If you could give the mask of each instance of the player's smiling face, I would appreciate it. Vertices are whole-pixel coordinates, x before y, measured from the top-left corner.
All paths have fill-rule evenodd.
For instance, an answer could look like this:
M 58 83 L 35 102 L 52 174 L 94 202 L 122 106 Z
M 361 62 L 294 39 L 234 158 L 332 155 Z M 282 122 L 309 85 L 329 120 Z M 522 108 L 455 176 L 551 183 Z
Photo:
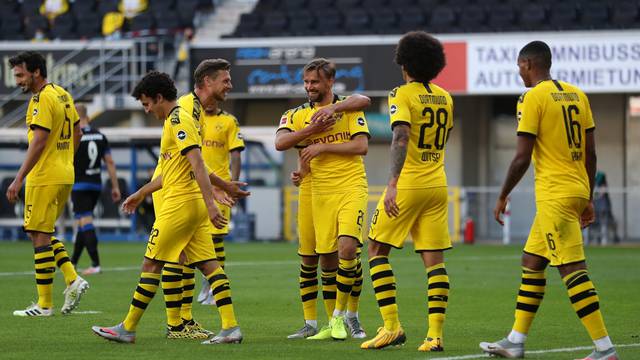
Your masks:
M 220 70 L 216 73 L 215 78 L 211 78 L 207 77 L 205 81 L 207 86 L 211 92 L 213 98 L 217 101 L 224 101 L 228 93 L 233 87 L 231 81 L 230 71 L 226 70 Z
M 26 64 L 22 63 L 24 64 L 17 65 L 12 68 L 13 72 L 14 78 L 16 82 L 16 85 L 20 87 L 23 93 L 27 93 L 32 91 L 32 89 L 34 82 L 34 73 L 29 72 L 26 68 Z
M 322 102 L 330 91 L 333 85 L 334 81 L 333 79 L 328 79 L 323 72 L 314 69 L 309 71 L 305 72 L 303 76 L 304 88 L 307 93 L 309 101 L 316 103 Z

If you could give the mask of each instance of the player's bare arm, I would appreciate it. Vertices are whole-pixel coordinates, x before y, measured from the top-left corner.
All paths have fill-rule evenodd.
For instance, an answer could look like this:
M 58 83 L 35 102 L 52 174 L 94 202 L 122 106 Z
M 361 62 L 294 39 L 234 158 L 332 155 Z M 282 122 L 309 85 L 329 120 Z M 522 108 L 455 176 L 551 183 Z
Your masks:
M 241 168 L 241 151 L 237 150 L 234 150 L 230 152 L 230 163 L 231 177 L 233 181 L 238 181 L 240 176 Z
M 227 193 L 231 198 L 236 199 L 248 197 L 251 193 L 242 189 L 243 186 L 247 186 L 247 183 L 238 181 L 232 181 L 228 182 L 217 176 L 215 173 L 211 172 L 208 176 L 210 180 L 210 184 L 221 189 Z
M 346 155 L 366 155 L 368 151 L 368 137 L 363 134 L 355 136 L 350 142 L 335 144 L 322 144 L 320 143 L 311 145 L 302 150 L 301 155 L 301 161 L 308 163 L 317 156 L 323 153 L 328 153 Z
M 308 126 L 298 131 L 291 131 L 287 129 L 279 129 L 276 134 L 275 146 L 278 151 L 284 151 L 294 147 L 296 145 L 308 138 L 308 137 L 328 130 L 335 124 L 336 120 L 332 118 L 322 121 L 311 122 Z
M 79 121 L 78 121 L 74 124 L 73 129 L 74 132 L 73 135 L 74 155 L 76 151 L 77 153 L 78 148 L 79 148 L 82 136 L 82 132 Z
M 126 198 L 122 205 L 122 208 L 125 213 L 130 214 L 134 213 L 136 208 L 140 205 L 146 196 L 150 195 L 154 192 L 162 188 L 162 175 L 160 175 L 148 182 L 135 192 Z
M 590 202 L 581 215 L 581 226 L 584 227 L 588 226 L 595 221 L 595 213 L 592 200 L 595 181 L 595 177 L 597 166 L 597 162 L 594 129 L 589 129 L 586 131 L 585 152 L 585 165 L 589 181 L 590 197 Z
M 111 183 L 111 197 L 113 202 L 116 203 L 121 200 L 121 193 L 119 187 L 117 176 L 115 163 L 111 154 L 104 154 L 104 161 L 106 165 Z
M 401 124 L 395 126 L 393 130 L 393 136 L 390 153 L 391 159 L 391 164 L 390 173 L 385 195 L 384 204 L 386 214 L 390 217 L 395 217 L 399 215 L 399 208 L 396 202 L 397 190 L 397 183 L 407 155 L 407 150 L 410 134 L 410 126 Z
M 296 187 L 300 186 L 301 183 L 305 176 L 306 176 L 310 173 L 310 169 L 309 164 L 302 161 L 301 162 L 300 153 L 299 151 L 298 164 L 298 169 L 294 171 L 290 174 L 290 178 L 292 182 Z
M 209 214 L 209 219 L 216 228 L 223 228 L 227 221 L 222 214 L 216 205 L 213 195 L 213 190 L 211 182 L 209 181 L 202 156 L 199 148 L 192 148 L 185 155 L 194 171 L 195 179 L 199 186 Z
M 518 135 L 516 155 L 514 157 L 510 165 L 500 194 L 497 200 L 494 210 L 494 216 L 497 222 L 503 225 L 503 221 L 500 216 L 505 212 L 509 194 L 525 174 L 531 162 L 531 157 L 536 138 L 535 135 L 523 133 Z
M 358 94 L 352 94 L 343 101 L 329 105 L 320 109 L 315 113 L 311 116 L 311 122 L 324 121 L 332 117 L 336 112 L 357 111 L 361 111 L 365 109 L 370 106 L 371 102 L 370 98 L 366 96 Z
M 28 147 L 25 159 L 18 171 L 15 178 L 8 188 L 6 194 L 7 198 L 11 203 L 15 203 L 18 199 L 18 195 L 23 184 L 25 178 L 39 160 L 45 148 L 49 134 L 49 130 L 34 126 L 32 129 L 33 133 L 33 138 Z

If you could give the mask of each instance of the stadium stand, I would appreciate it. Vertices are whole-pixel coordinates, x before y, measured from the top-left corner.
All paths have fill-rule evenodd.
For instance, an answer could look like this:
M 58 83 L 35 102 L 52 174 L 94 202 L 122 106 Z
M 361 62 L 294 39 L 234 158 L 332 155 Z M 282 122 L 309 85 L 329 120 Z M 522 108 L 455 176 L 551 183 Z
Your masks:
M 381 0 L 287 0 L 283 1 L 269 0 L 260 0 L 251 13 L 243 14 L 234 32 L 224 37 L 254 37 L 340 35 L 359 34 L 401 34 L 409 30 L 420 29 L 437 33 L 538 31 L 640 28 L 640 2 L 632 0 L 614 1 L 575 0 L 558 2 L 546 0 L 534 2 L 519 0 L 448 0 L 444 1 L 428 0 L 401 0 L 397 1 Z

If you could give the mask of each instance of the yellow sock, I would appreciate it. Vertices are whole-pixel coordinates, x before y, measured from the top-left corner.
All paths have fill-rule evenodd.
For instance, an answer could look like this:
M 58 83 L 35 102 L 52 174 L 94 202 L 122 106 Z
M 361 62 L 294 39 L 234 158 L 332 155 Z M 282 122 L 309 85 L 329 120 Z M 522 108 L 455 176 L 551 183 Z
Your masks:
M 345 311 L 348 299 L 350 295 L 355 279 L 355 275 L 357 260 L 355 259 L 339 259 L 339 266 L 336 281 L 337 286 L 336 303 L 334 313 L 339 312 L 341 313 Z
M 427 338 L 431 338 L 434 339 L 443 337 L 443 326 L 448 302 L 449 290 L 449 280 L 444 263 L 440 263 L 426 269 L 428 278 L 428 288 L 427 292 L 428 302 L 428 329 Z
M 183 266 L 182 271 L 182 302 L 180 312 L 180 317 L 184 320 L 189 321 L 193 319 L 192 309 L 194 289 L 195 289 L 195 266 Z
M 598 339 L 609 336 L 603 320 L 602 314 L 599 308 L 599 298 L 593 284 L 589 278 L 586 270 L 580 270 L 570 274 L 563 278 L 563 280 L 568 290 L 568 294 L 573 307 L 592 340 Z
M 134 294 L 129 310 L 123 322 L 124 328 L 128 331 L 135 331 L 140 319 L 148 305 L 150 303 L 154 296 L 160 283 L 161 274 L 142 272 L 140 280 Z
M 52 294 L 53 280 L 55 273 L 55 266 L 54 253 L 51 245 L 40 247 L 34 249 L 35 271 L 35 275 L 38 298 L 38 305 L 43 308 L 52 308 Z
M 308 266 L 304 264 L 300 264 L 299 285 L 299 290 L 302 302 L 304 319 L 307 320 L 317 320 L 317 299 L 318 289 L 317 266 Z
M 355 275 L 355 279 L 348 299 L 347 306 L 347 311 L 354 313 L 358 312 L 359 304 L 359 300 L 361 292 L 363 281 L 363 274 L 361 261 L 359 255 L 357 258 L 357 262 Z
M 237 326 L 237 321 L 235 317 L 232 301 L 230 287 L 228 279 L 224 271 L 220 266 L 215 271 L 208 275 L 206 277 L 211 287 L 216 305 L 222 322 L 222 329 L 228 329 Z
M 224 242 L 224 238 L 219 236 L 215 236 L 213 239 L 215 251 L 218 263 L 224 269 L 226 257 L 225 255 Z
M 518 293 L 513 330 L 523 334 L 528 334 L 532 323 L 535 317 L 537 311 L 544 297 L 546 284 L 545 271 L 538 271 L 523 267 L 521 285 Z
M 322 283 L 323 302 L 328 320 L 332 317 L 333 312 L 335 308 L 337 287 L 336 283 L 337 269 L 322 269 L 321 277 Z
M 182 299 L 182 266 L 178 264 L 170 264 L 166 263 L 163 268 L 161 277 L 167 317 L 167 324 L 173 327 L 182 325 L 181 313 Z
M 389 331 L 396 331 L 400 326 L 398 314 L 398 309 L 396 301 L 396 281 L 390 264 L 387 256 L 376 256 L 369 260 L 370 273 L 372 281 L 372 284 L 380 312 L 384 322 L 384 328 Z
M 68 287 L 78 276 L 76 271 L 73 265 L 70 260 L 63 243 L 53 236 L 51 239 L 51 244 L 53 248 L 55 260 L 57 265 L 63 273 L 64 281 Z

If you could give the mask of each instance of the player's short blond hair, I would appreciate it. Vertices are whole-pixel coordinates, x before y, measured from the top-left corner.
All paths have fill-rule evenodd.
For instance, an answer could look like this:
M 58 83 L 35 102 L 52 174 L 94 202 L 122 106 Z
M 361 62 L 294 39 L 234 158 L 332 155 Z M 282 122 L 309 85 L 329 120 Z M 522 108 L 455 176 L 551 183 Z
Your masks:
M 305 73 L 309 71 L 317 71 L 323 73 L 327 79 L 334 79 L 336 74 L 336 69 L 335 64 L 331 61 L 327 59 L 323 58 L 316 58 L 307 63 L 303 69 Z
M 216 59 L 207 59 L 202 61 L 197 67 L 194 72 L 194 78 L 196 86 L 203 86 L 205 77 L 209 77 L 213 79 L 217 76 L 217 72 L 221 70 L 225 70 L 229 71 L 232 65 L 225 59 L 218 58 Z

